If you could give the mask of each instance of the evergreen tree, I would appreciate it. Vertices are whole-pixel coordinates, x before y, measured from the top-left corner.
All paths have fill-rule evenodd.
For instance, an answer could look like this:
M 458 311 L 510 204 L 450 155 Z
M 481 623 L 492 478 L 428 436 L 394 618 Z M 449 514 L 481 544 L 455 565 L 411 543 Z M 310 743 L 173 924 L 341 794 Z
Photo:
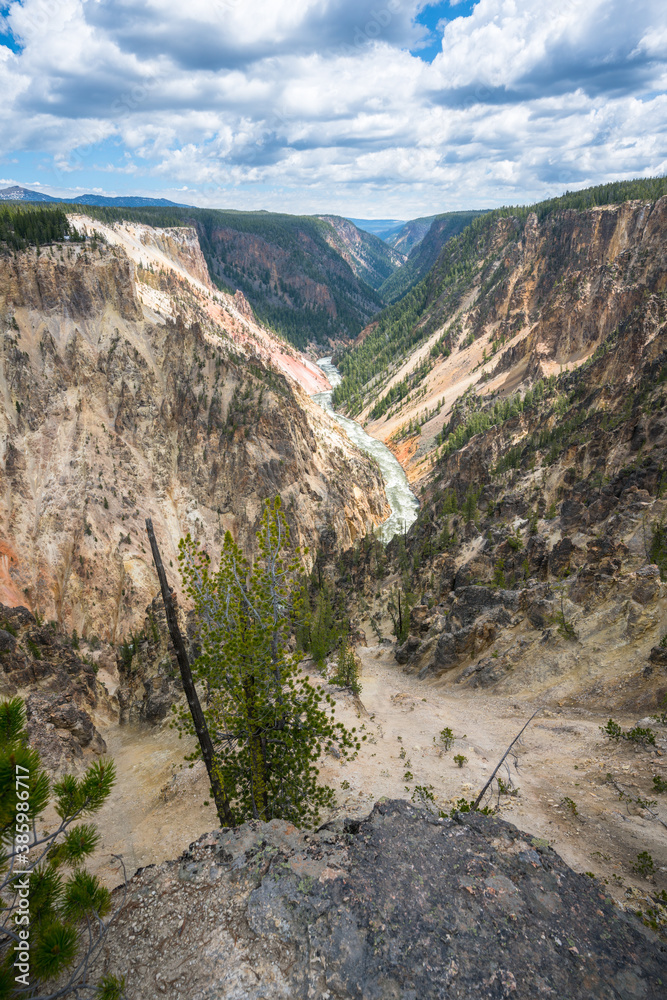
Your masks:
M 392 621 L 392 631 L 400 645 L 407 640 L 410 628 L 410 610 L 413 596 L 406 591 L 401 591 L 401 586 L 392 591 L 387 607 Z
M 329 587 L 326 583 L 317 591 L 314 608 L 310 616 L 310 639 L 308 648 L 315 662 L 319 667 L 323 669 L 325 659 L 335 647 L 340 637 L 340 630 L 337 626 L 334 606 Z
M 0 832 L 2 843 L 0 861 L 0 899 L 3 911 L 0 926 L 0 1000 L 20 997 L 35 1000 L 67 996 L 94 997 L 98 1000 L 121 1000 L 124 984 L 113 977 L 106 977 L 97 985 L 88 982 L 88 965 L 103 943 L 111 904 L 110 892 L 84 868 L 84 861 L 93 853 L 101 838 L 93 824 L 75 821 L 99 810 L 109 795 L 115 780 L 114 762 L 105 759 L 90 765 L 80 780 L 68 774 L 53 786 L 55 810 L 61 820 L 53 831 L 39 835 L 36 827 L 51 798 L 50 783 L 37 751 L 28 745 L 23 701 L 18 697 L 0 703 Z
M 210 696 L 204 713 L 217 753 L 216 766 L 237 824 L 249 819 L 283 818 L 300 825 L 317 825 L 321 809 L 334 804 L 334 790 L 318 784 L 317 760 L 335 744 L 346 758 L 361 746 L 353 733 L 334 720 L 333 698 L 323 695 L 298 668 L 297 657 L 288 652 L 288 643 L 294 624 L 301 618 L 304 583 L 299 551 L 290 551 L 289 529 L 278 498 L 266 502 L 257 536 L 259 556 L 251 566 L 227 531 L 217 571 L 211 569 L 210 557 L 189 536 L 181 541 L 179 558 L 185 589 L 193 601 L 202 652 L 192 671 L 206 685 Z M 177 724 L 182 731 L 193 732 L 190 714 L 180 711 Z
M 342 635 L 338 652 L 336 670 L 331 680 L 333 684 L 349 688 L 355 696 L 361 693 L 361 684 L 359 678 L 360 666 L 354 651 L 350 646 L 347 630 Z

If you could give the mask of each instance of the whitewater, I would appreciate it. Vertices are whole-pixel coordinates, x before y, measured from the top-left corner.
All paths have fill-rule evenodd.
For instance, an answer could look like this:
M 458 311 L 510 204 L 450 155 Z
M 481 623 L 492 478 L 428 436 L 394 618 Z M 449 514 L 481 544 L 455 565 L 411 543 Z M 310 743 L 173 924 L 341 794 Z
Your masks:
M 383 477 L 386 495 L 391 508 L 391 516 L 379 527 L 378 536 L 385 544 L 397 534 L 405 531 L 416 520 L 420 504 L 411 489 L 404 471 L 397 459 L 383 443 L 367 434 L 359 423 L 336 412 L 332 404 L 332 390 L 315 394 L 313 398 L 322 408 L 328 411 L 358 447 L 376 459 Z M 343 380 L 330 356 L 318 360 L 317 364 L 325 373 L 330 383 L 334 388 Z

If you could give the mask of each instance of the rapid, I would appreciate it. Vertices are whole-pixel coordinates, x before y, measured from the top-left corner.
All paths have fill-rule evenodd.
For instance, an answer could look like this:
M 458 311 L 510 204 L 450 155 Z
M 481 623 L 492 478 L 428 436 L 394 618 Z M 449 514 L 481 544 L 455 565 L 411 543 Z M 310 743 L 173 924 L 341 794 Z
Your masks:
M 382 473 L 386 493 L 391 509 L 390 517 L 380 526 L 378 535 L 382 541 L 386 543 L 397 534 L 405 531 L 416 520 L 420 504 L 411 489 L 404 471 L 397 459 L 383 443 L 367 434 L 358 422 L 335 412 L 332 403 L 332 390 L 315 394 L 313 398 L 323 409 L 327 410 L 344 429 L 353 442 L 361 449 L 376 459 Z M 342 379 L 330 356 L 318 360 L 317 364 L 323 370 L 333 387 L 339 385 Z

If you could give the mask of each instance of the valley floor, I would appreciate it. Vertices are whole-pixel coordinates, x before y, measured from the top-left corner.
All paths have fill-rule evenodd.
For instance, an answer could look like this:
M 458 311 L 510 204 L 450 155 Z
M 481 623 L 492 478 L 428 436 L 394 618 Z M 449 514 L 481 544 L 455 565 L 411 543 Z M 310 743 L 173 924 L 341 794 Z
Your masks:
M 582 709 L 543 710 L 528 727 L 518 753 L 518 771 L 512 766 L 512 779 L 519 793 L 500 797 L 500 814 L 530 836 L 545 839 L 576 871 L 591 872 L 604 881 L 610 894 L 627 906 L 635 897 L 667 888 L 667 838 L 664 825 L 635 802 L 619 799 L 620 788 L 632 799 L 653 799 L 652 774 L 665 774 L 667 731 L 657 724 L 658 748 L 636 749 L 627 743 L 613 744 L 599 730 L 608 717 Z M 474 799 L 510 742 L 539 704 L 466 691 L 454 692 L 404 673 L 387 645 L 358 648 L 363 667 L 361 701 L 336 689 L 337 718 L 361 729 L 367 738 L 356 761 L 346 763 L 328 756 L 320 769 L 323 780 L 338 790 L 338 815 L 366 816 L 379 798 L 410 798 L 416 786 L 431 787 L 438 807 L 450 809 L 458 798 Z M 103 863 L 112 851 L 123 855 L 128 871 L 175 857 L 200 835 L 219 826 L 213 806 L 204 804 L 208 791 L 203 765 L 180 766 L 187 747 L 168 726 L 155 729 L 113 726 L 103 733 L 118 768 L 117 788 L 98 819 L 104 843 L 98 856 Z M 647 851 L 655 863 L 654 881 L 643 879 L 631 871 L 638 854 Z M 447 752 L 438 741 L 444 727 L 451 727 L 457 740 Z M 100 868 L 111 885 L 118 880 L 116 864 Z M 652 809 L 665 819 L 667 801 L 660 801 Z M 636 724 L 637 718 L 616 716 L 624 728 Z M 461 769 L 453 759 L 457 753 L 468 758 Z

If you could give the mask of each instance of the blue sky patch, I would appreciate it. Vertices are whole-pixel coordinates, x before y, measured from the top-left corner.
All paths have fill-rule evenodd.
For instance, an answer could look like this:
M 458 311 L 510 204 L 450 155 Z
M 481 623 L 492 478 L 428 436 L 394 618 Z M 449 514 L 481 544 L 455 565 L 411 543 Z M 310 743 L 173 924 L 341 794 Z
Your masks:
M 416 23 L 429 29 L 430 36 L 427 44 L 413 51 L 412 54 L 429 63 L 442 51 L 442 38 L 443 34 L 442 27 L 438 28 L 442 21 L 450 21 L 459 17 L 468 17 L 471 13 L 478 0 L 463 0 L 459 3 L 452 4 L 450 0 L 444 0 L 444 2 L 430 4 L 419 13 L 415 19 Z

